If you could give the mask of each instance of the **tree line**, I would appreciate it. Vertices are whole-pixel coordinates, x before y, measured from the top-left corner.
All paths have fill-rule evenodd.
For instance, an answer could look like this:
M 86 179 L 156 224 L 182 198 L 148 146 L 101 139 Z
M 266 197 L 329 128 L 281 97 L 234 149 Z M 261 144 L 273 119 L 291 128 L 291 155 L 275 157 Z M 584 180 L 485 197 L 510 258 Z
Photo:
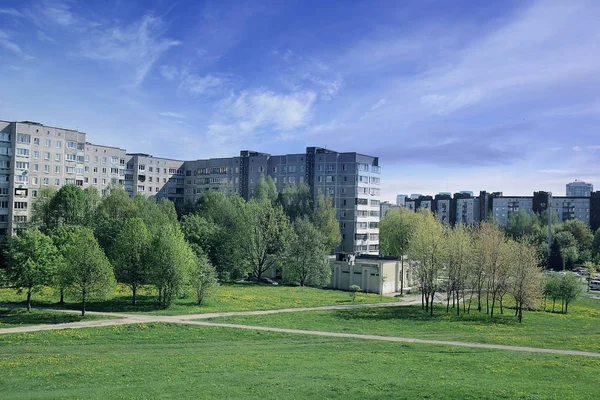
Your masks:
M 548 236 L 548 216 L 547 211 L 533 215 L 522 210 L 517 212 L 510 212 L 505 230 L 507 235 L 516 240 L 526 237 L 532 244 L 536 245 L 541 261 L 546 267 L 556 270 L 565 270 L 577 265 L 585 265 L 589 267 L 600 264 L 600 229 L 593 233 L 589 226 L 579 219 L 572 219 L 559 223 L 556 214 L 551 214 L 552 228 L 552 238 L 549 257 L 547 248 Z
M 476 226 L 457 225 L 453 227 L 441 224 L 434 214 L 426 209 L 415 213 L 402 208 L 387 213 L 380 223 L 380 244 L 382 253 L 401 257 L 408 256 L 414 266 L 422 299 L 422 308 L 433 315 L 433 301 L 441 296 L 445 300 L 447 313 L 453 308 L 457 315 L 475 310 L 489 314 L 493 318 L 495 313 L 504 313 L 507 294 L 514 302 L 514 314 L 521 323 L 524 310 L 538 307 L 546 289 L 542 277 L 538 244 L 526 235 L 515 237 L 508 235 L 498 226 L 489 222 L 483 222 Z
M 187 205 L 178 215 L 172 202 L 164 199 L 157 203 L 154 199 L 139 195 L 132 198 L 122 188 L 114 187 L 102 198 L 94 187 L 83 189 L 74 185 L 66 185 L 57 190 L 50 188 L 41 189 L 33 206 L 31 222 L 19 229 L 19 235 L 7 239 L 5 255 L 6 266 L 5 277 L 10 285 L 26 293 L 27 309 L 31 309 L 31 294 L 48 284 L 59 289 L 62 303 L 66 292 L 81 301 L 83 316 L 87 300 L 111 297 L 117 282 L 129 286 L 134 306 L 140 286 L 151 285 L 155 290 L 157 307 L 168 308 L 176 298 L 193 291 L 199 304 L 216 284 L 218 279 L 227 280 L 250 276 L 259 282 L 264 274 L 273 267 L 281 271 L 285 280 L 303 285 L 324 286 L 329 283 L 330 273 L 327 256 L 342 239 L 331 199 L 320 195 L 314 203 L 308 185 L 288 185 L 282 193 L 278 193 L 272 179 L 260 177 L 251 200 L 247 201 L 238 196 L 228 196 L 218 191 L 209 191 L 203 194 L 196 204 Z

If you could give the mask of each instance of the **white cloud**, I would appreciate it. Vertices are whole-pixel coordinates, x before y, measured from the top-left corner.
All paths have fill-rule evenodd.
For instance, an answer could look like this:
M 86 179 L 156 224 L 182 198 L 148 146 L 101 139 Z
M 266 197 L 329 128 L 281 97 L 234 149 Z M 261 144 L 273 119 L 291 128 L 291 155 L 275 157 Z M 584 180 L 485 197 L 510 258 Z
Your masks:
M 87 58 L 103 61 L 112 61 L 122 67 L 133 70 L 133 82 L 135 86 L 141 84 L 154 64 L 162 54 L 174 46 L 180 45 L 180 41 L 162 38 L 163 28 L 163 21 L 158 17 L 147 15 L 136 22 L 126 26 L 118 26 L 94 30 L 83 43 L 81 55 Z
M 167 117 L 174 118 L 182 119 L 186 118 L 185 115 L 179 113 L 171 112 L 160 112 L 159 115 Z
M 225 84 L 226 80 L 224 78 L 208 74 L 204 76 L 200 76 L 195 74 L 184 73 L 182 80 L 180 83 L 180 87 L 188 92 L 193 95 L 200 95 L 213 90 L 221 87 Z
M 53 43 L 56 41 L 44 32 L 40 30 L 37 31 L 37 36 L 40 41 L 48 42 Z
M 35 59 L 34 57 L 24 52 L 19 45 L 12 40 L 12 36 L 7 32 L 0 30 L 0 46 L 11 52 L 20 56 L 27 60 Z
M 263 129 L 270 129 L 274 131 L 290 131 L 306 125 L 310 120 L 317 95 L 314 91 L 297 92 L 289 94 L 283 94 L 264 89 L 242 91 L 238 96 L 231 96 L 220 103 L 219 110 L 208 127 L 210 136 L 222 141 L 230 139 L 236 135 L 242 135 L 254 134 Z
M 378 109 L 384 106 L 387 102 L 388 101 L 384 98 L 381 98 L 378 102 L 371 107 L 371 111 L 377 110 Z
M 1 9 L 0 10 L 0 14 L 3 14 L 18 17 L 22 17 L 23 15 L 21 12 L 13 8 L 3 8 Z
M 579 152 L 583 150 L 580 146 L 575 146 L 571 149 L 575 152 Z

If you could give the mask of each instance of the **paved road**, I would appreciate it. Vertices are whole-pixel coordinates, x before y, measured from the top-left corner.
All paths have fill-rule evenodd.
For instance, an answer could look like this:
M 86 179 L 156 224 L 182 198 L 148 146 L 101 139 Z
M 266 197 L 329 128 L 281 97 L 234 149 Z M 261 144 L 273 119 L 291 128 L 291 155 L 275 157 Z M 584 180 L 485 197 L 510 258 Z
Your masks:
M 330 332 L 292 329 L 199 321 L 197 320 L 229 316 L 261 315 L 293 312 L 327 310 L 335 310 L 400 306 L 420 304 L 420 298 L 415 297 L 406 299 L 402 302 L 398 302 L 352 305 L 329 306 L 306 308 L 293 308 L 273 310 L 209 313 L 172 316 L 162 316 L 143 314 L 133 314 L 98 312 L 89 312 L 89 314 L 113 316 L 118 318 L 58 324 L 44 324 L 0 329 L 0 334 L 32 332 L 48 330 L 69 329 L 157 322 L 170 323 L 253 330 L 308 335 L 394 342 L 417 343 L 512 351 L 582 356 L 589 357 L 600 357 L 600 353 L 570 350 L 551 349 L 466 342 L 437 340 L 411 338 L 374 335 Z M 64 312 L 81 313 L 76 310 L 59 310 Z

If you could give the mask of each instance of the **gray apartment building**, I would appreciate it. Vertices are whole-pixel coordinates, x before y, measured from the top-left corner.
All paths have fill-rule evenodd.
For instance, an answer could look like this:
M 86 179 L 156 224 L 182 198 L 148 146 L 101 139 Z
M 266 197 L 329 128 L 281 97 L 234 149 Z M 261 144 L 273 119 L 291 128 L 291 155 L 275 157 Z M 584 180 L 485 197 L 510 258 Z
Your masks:
M 333 198 L 342 236 L 341 251 L 377 254 L 379 249 L 380 189 L 380 168 L 378 158 L 351 152 L 339 152 L 317 147 L 307 147 L 305 153 L 278 155 L 243 150 L 235 157 L 184 161 L 157 157 L 141 153 L 127 153 L 125 149 L 88 143 L 84 132 L 47 126 L 33 122 L 14 122 L 0 121 L 0 234 L 13 233 L 16 228 L 29 222 L 31 207 L 41 188 L 75 184 L 81 187 L 96 187 L 103 196 L 110 185 L 121 185 L 132 197 L 139 194 L 159 199 L 166 198 L 177 204 L 197 201 L 204 191 L 217 190 L 248 199 L 252 197 L 255 185 L 261 175 L 272 177 L 280 192 L 286 185 L 307 183 L 315 199 L 321 194 Z
M 566 184 L 566 197 L 590 197 L 593 190 L 593 184 L 581 181 L 575 180 L 576 181 Z
M 297 185 L 305 183 L 310 187 L 314 200 L 321 194 L 330 197 L 333 201 L 342 236 L 341 252 L 379 253 L 380 185 L 380 169 L 377 158 L 353 152 L 343 153 L 317 147 L 308 147 L 305 153 L 278 155 L 249 151 L 240 151 L 240 157 L 206 159 L 202 160 L 186 161 L 182 164 L 185 171 L 184 202 L 195 202 L 204 191 L 216 190 L 248 199 L 252 197 L 256 183 L 261 176 L 271 176 L 279 192 L 287 185 Z

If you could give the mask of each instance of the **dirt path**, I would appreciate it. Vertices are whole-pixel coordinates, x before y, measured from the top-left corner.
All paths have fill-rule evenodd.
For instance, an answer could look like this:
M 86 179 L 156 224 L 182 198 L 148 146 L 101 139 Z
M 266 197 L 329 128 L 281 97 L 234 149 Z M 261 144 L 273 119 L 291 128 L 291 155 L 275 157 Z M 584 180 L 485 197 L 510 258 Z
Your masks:
M 423 339 L 362 334 L 343 333 L 292 329 L 199 321 L 196 320 L 230 316 L 261 315 L 293 312 L 387 307 L 420 304 L 420 299 L 415 298 L 400 302 L 315 307 L 307 308 L 292 308 L 271 310 L 208 313 L 172 316 L 162 316 L 142 314 L 132 314 L 97 312 L 88 312 L 91 314 L 112 316 L 118 318 L 102 320 L 84 321 L 59 324 L 44 324 L 0 329 L 0 334 L 32 332 L 49 330 L 70 329 L 157 322 L 182 324 L 252 330 L 319 336 L 395 342 L 416 343 L 477 348 L 512 351 L 593 357 L 600 357 L 600 353 L 571 350 L 549 349 L 541 348 L 465 342 Z M 65 312 L 80 313 L 76 310 L 59 310 Z

